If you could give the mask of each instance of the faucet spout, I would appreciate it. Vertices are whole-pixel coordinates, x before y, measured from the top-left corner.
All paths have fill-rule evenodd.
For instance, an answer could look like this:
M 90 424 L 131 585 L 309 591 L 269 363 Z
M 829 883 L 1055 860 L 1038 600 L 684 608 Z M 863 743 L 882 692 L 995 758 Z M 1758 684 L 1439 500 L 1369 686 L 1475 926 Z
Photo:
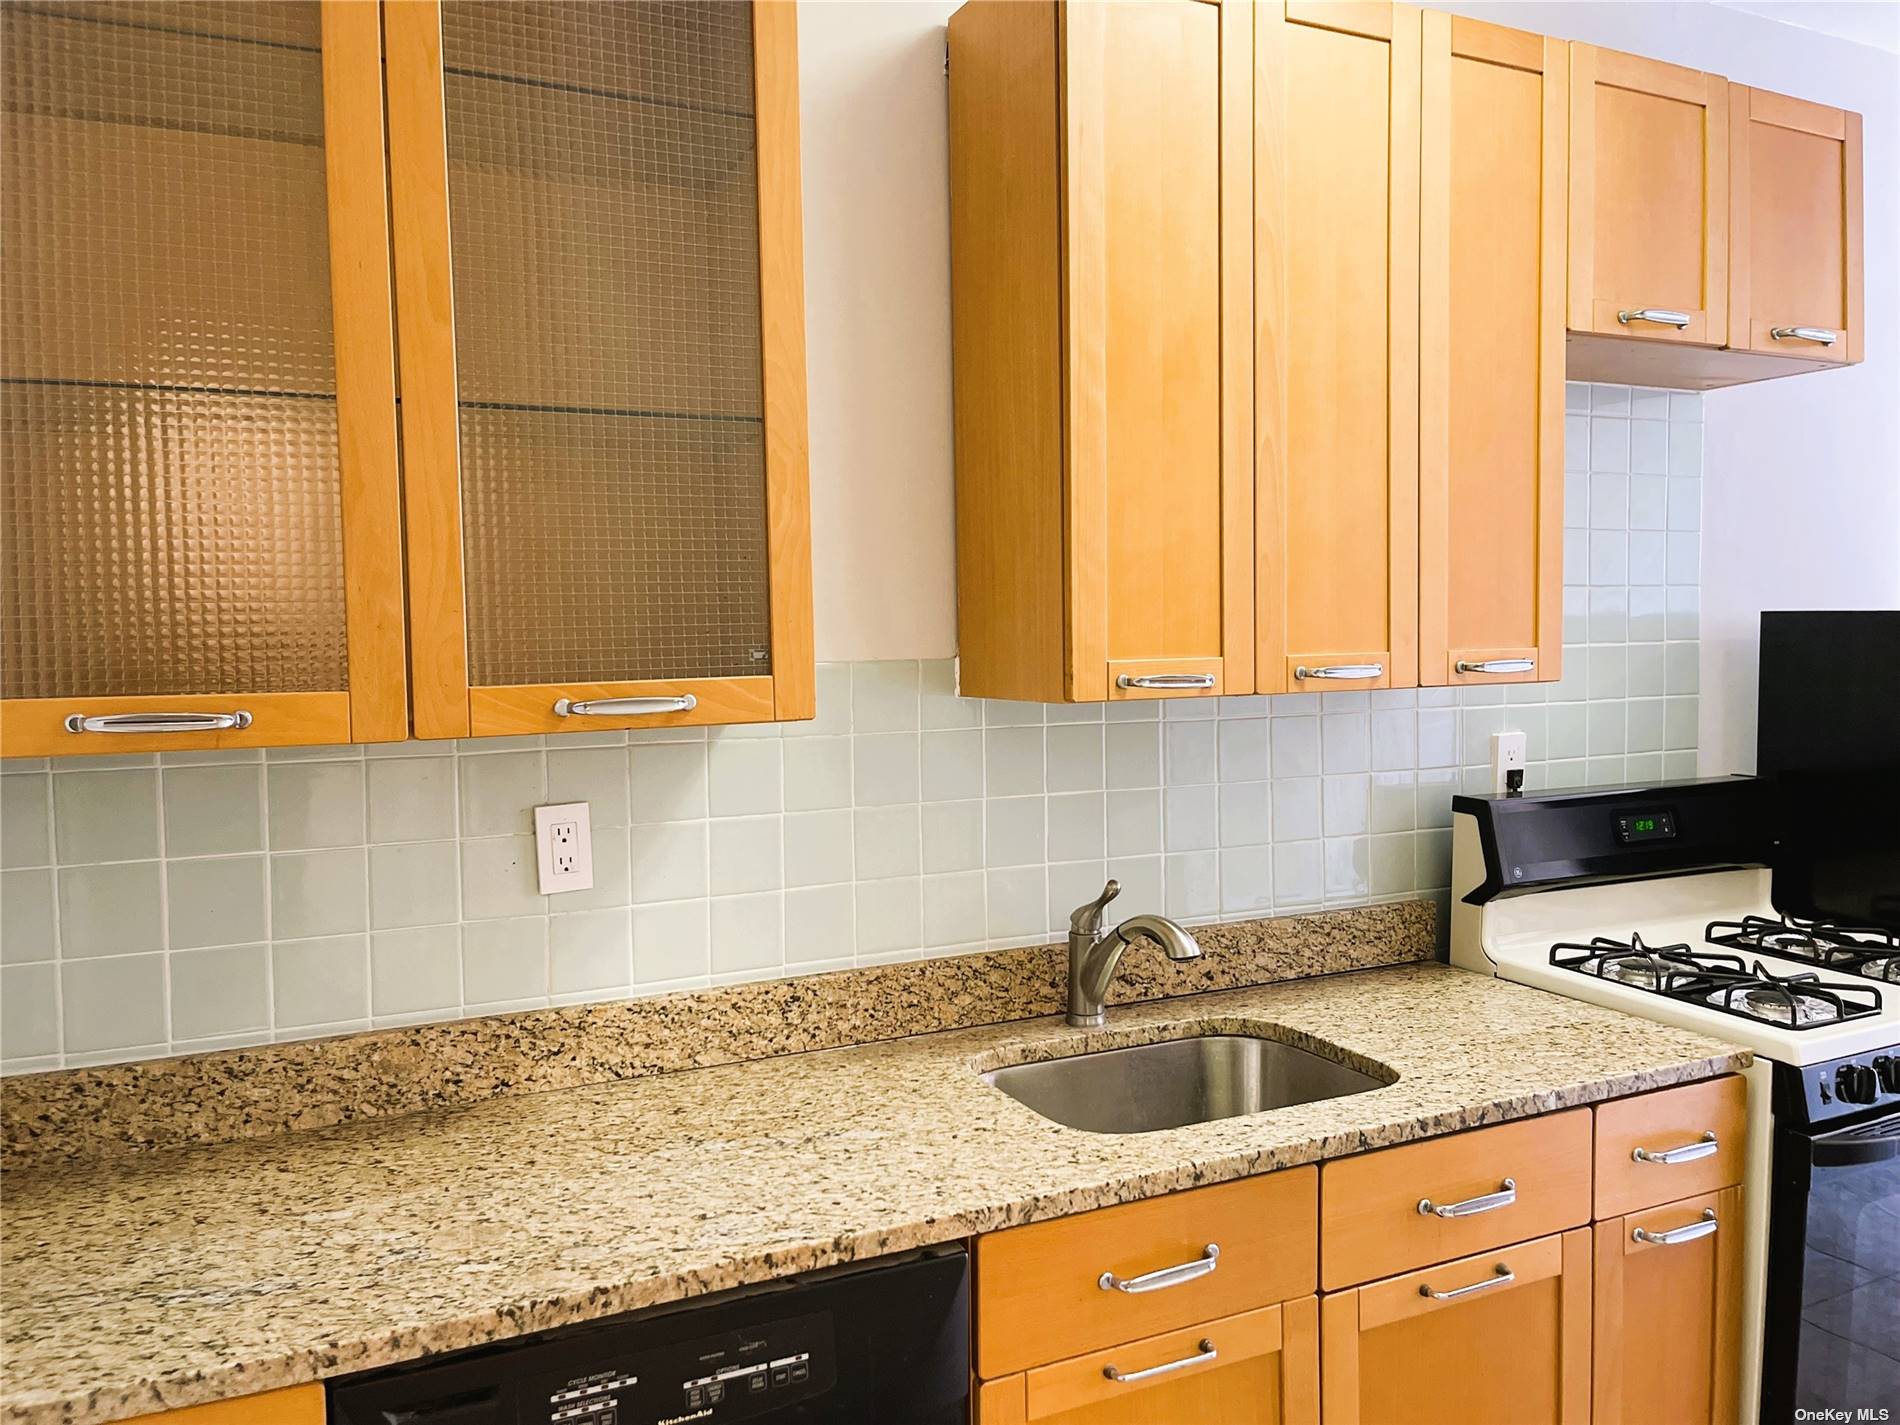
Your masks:
M 1179 924 L 1163 916 L 1148 914 L 1135 915 L 1096 939 L 1101 909 L 1119 888 L 1111 881 L 1100 899 L 1076 910 L 1070 930 L 1067 1021 L 1072 1027 L 1099 1027 L 1105 1023 L 1105 1002 L 1108 989 L 1125 949 L 1136 940 L 1147 940 L 1159 946 L 1171 961 L 1179 962 L 1198 958 L 1203 952 L 1192 935 Z

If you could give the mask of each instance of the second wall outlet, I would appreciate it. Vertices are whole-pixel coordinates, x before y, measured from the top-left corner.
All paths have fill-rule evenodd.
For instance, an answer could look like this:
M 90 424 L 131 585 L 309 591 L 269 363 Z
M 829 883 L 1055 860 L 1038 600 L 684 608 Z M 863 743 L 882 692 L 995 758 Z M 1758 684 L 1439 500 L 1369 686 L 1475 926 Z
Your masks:
M 1522 791 L 1527 757 L 1527 737 L 1522 731 L 1506 731 L 1491 734 L 1491 758 L 1494 792 Z
M 594 882 L 589 803 L 579 802 L 535 807 L 534 814 L 540 893 L 545 895 L 593 888 Z

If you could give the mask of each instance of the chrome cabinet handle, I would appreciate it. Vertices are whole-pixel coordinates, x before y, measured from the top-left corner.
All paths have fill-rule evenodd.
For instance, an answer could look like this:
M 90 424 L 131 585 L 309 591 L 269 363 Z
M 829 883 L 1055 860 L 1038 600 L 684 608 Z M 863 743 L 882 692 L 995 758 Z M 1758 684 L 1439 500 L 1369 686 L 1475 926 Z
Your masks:
M 1428 1284 L 1421 1284 L 1418 1295 L 1440 1302 L 1454 1301 L 1471 1295 L 1514 1283 L 1514 1274 L 1504 1263 L 1496 1265 L 1494 1276 L 1467 1286 L 1443 1292 L 1432 1290 Z
M 1531 672 L 1535 667 L 1535 660 L 1531 658 L 1503 658 L 1478 661 L 1457 660 L 1455 670 L 1460 674 L 1509 674 Z
M 1297 666 L 1295 670 L 1295 680 L 1317 679 L 1328 680 L 1356 680 L 1376 678 L 1384 674 L 1384 665 L 1380 663 L 1330 665 L 1313 667 Z
M 1633 321 L 1651 323 L 1683 329 L 1689 326 L 1694 318 L 1688 313 L 1666 309 L 1644 308 L 1618 311 L 1618 322 L 1627 325 Z
M 1502 1180 L 1499 1191 L 1448 1204 L 1435 1204 L 1428 1198 L 1419 1200 L 1417 1210 L 1422 1215 L 1428 1214 L 1451 1219 L 1481 1214 L 1510 1206 L 1517 1200 L 1514 1179 L 1507 1177 Z
M 1834 344 L 1838 338 L 1838 333 L 1829 329 L 1807 326 L 1771 327 L 1770 336 L 1776 340 L 1796 339 L 1830 346 Z
M 1120 1278 L 1110 1271 L 1103 1272 L 1098 1279 L 1100 1289 L 1117 1291 L 1127 1294 L 1141 1294 L 1182 1285 L 1215 1272 L 1220 1251 L 1218 1244 L 1210 1243 L 1204 1249 L 1201 1257 L 1193 1261 L 1160 1269 L 1127 1279 Z
M 1632 1230 L 1632 1241 L 1660 1246 L 1673 1246 L 1697 1240 L 1718 1232 L 1718 1223 L 1714 1209 L 1704 1209 L 1701 1219 L 1678 1228 L 1660 1232 L 1650 1232 L 1640 1226 Z
M 1123 1373 L 1111 1364 L 1104 1367 L 1103 1374 L 1109 1380 L 1119 1383 L 1132 1384 L 1151 1379 L 1193 1366 L 1218 1360 L 1218 1352 L 1211 1339 L 1203 1338 L 1199 1343 L 1198 1354 L 1130 1373 Z
M 1215 675 L 1211 673 L 1179 673 L 1171 674 L 1133 675 L 1123 674 L 1117 677 L 1117 686 L 1123 688 L 1180 690 L 1185 689 L 1213 689 L 1216 685 Z
M 161 712 L 113 714 L 90 716 L 75 713 L 65 718 L 63 726 L 70 733 L 106 733 L 129 734 L 184 733 L 247 729 L 253 724 L 253 714 L 241 709 L 227 713 L 197 712 Z
M 690 711 L 697 706 L 697 698 L 691 694 L 675 696 L 650 696 L 613 698 L 584 701 L 573 701 L 565 698 L 559 699 L 552 705 L 555 716 L 566 717 L 572 715 L 626 717 Z
M 1664 1150 L 1652 1151 L 1639 1146 L 1632 1150 L 1632 1158 L 1635 1162 L 1672 1165 L 1698 1160 L 1712 1155 L 1718 1151 L 1717 1137 L 1713 1131 L 1708 1131 L 1696 1142 Z

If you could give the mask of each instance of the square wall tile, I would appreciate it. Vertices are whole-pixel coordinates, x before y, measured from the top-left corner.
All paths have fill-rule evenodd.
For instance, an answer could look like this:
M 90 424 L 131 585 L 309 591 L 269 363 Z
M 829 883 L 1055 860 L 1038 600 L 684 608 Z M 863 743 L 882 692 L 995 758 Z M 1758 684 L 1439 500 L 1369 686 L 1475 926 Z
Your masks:
M 921 706 L 920 726 L 926 730 L 981 727 L 983 719 L 983 702 L 979 699 L 959 696 L 957 692 L 957 667 L 954 659 L 923 661 L 920 666 Z
M 472 922 L 462 926 L 462 967 L 464 1004 L 471 1006 L 541 999 L 548 995 L 547 944 L 547 917 L 532 916 Z
M 274 1024 L 279 1029 L 357 1021 L 369 1016 L 368 939 L 362 934 L 274 943 L 271 948 Z
M 365 767 L 360 760 L 341 762 L 314 762 L 267 766 L 269 844 L 272 850 L 299 850 L 362 845 L 366 838 Z
M 1125 789 L 1157 787 L 1161 784 L 1161 735 L 1158 723 L 1141 721 L 1128 722 L 1110 721 L 1104 726 L 1107 787 L 1114 789 Z
M 53 777 L 53 805 L 56 850 L 61 864 L 138 860 L 159 855 L 158 771 L 147 768 L 78 772 L 58 771 Z
M 364 847 L 276 855 L 270 858 L 272 940 L 335 935 L 364 930 L 368 924 L 367 856 Z
M 941 947 L 985 940 L 987 933 L 986 877 L 980 870 L 925 877 L 922 882 L 922 925 L 924 946 Z
M 191 859 L 166 863 L 166 898 L 171 949 L 263 942 L 270 937 L 266 858 L 261 855 Z
M 709 746 L 709 804 L 712 817 L 748 816 L 778 812 L 782 806 L 781 777 L 781 750 L 777 741 L 760 739 L 752 740 L 720 740 Z
M 711 970 L 711 951 L 709 903 L 702 899 L 633 907 L 632 912 L 633 973 L 635 985 L 650 985 L 708 976 Z
M 163 818 L 166 856 L 173 857 L 231 854 L 264 849 L 263 770 L 261 763 L 168 767 L 162 773 Z
M 921 808 L 921 836 L 922 868 L 925 873 L 940 873 L 977 869 L 983 865 L 984 847 L 984 822 L 983 803 L 976 800 L 924 804 Z
M 1045 786 L 1044 749 L 1044 729 L 1038 725 L 1033 727 L 1002 727 L 988 730 L 985 735 L 985 783 L 987 794 L 993 797 L 1041 794 Z
M 51 864 L 51 780 L 46 774 L 0 775 L 0 868 L 43 866 Z
M 631 910 L 620 907 L 567 914 L 554 914 L 549 917 L 550 992 L 557 998 L 627 988 L 633 983 Z
M 1160 852 L 1162 848 L 1162 793 L 1157 789 L 1114 790 L 1106 794 L 1107 836 L 1107 852 L 1112 857 L 1146 855 Z
M 68 962 L 59 967 L 65 1054 L 166 1044 L 165 957 L 157 954 L 135 954 Z
M 458 844 L 452 840 L 375 846 L 369 849 L 370 926 L 376 930 L 457 922 L 460 918 L 460 861 Z M 405 1011 L 377 1009 L 378 1014 Z
M 921 794 L 925 801 L 948 801 L 979 797 L 983 792 L 984 733 L 977 729 L 930 731 L 923 735 L 921 745 Z
M 370 939 L 370 982 L 372 1014 L 379 1016 L 460 1009 L 461 1001 L 461 966 L 460 927 L 455 925 L 432 925 L 375 932 Z
M 789 811 L 805 811 L 850 806 L 852 798 L 852 750 L 850 737 L 802 737 L 785 740 L 781 750 L 785 809 Z M 926 738 L 926 760 L 930 741 Z
M 916 731 L 920 728 L 920 665 L 914 661 L 897 660 L 858 663 L 851 666 L 852 726 L 855 733 Z
M 55 959 L 55 918 L 54 871 L 48 867 L 0 871 L 0 961 L 8 964 Z
M 630 818 L 629 757 L 623 746 L 579 747 L 564 746 L 550 749 L 546 755 L 544 804 L 587 802 L 591 826 L 596 829 L 627 826 Z
M 858 883 L 855 899 L 857 949 L 858 954 L 875 954 L 918 947 L 922 944 L 922 879 L 914 877 Z
M 987 873 L 987 917 L 989 938 L 994 941 L 1022 941 L 1038 939 L 1048 933 L 1047 881 L 1045 867 L 1035 866 L 992 870 Z
M 545 757 L 540 751 L 458 757 L 462 835 L 471 837 L 533 834 L 533 807 L 546 802 Z
M 850 959 L 855 953 L 855 894 L 849 885 L 826 885 L 786 891 L 783 904 L 784 928 L 784 957 L 787 967 Z
M 1053 724 L 1046 729 L 1047 788 L 1051 793 L 1097 791 L 1104 787 L 1105 729 L 1103 724 L 1102 723 Z
M 61 967 L 52 963 L 9 965 L 0 970 L 0 1060 L 14 1061 L 56 1054 L 59 1048 L 60 1015 L 58 1004 L 58 978 Z
M 653 743 L 629 746 L 631 799 L 630 820 L 635 824 L 689 820 L 706 817 L 708 810 L 707 749 L 705 743 Z
M 856 805 L 888 805 L 919 800 L 920 776 L 920 738 L 915 732 L 861 736 L 853 738 L 854 798 Z
M 1106 815 L 1104 794 L 1100 792 L 1085 792 L 1050 796 L 1046 804 L 1048 848 L 1047 856 L 1052 861 L 1100 860 L 1106 855 Z
M 163 948 L 165 932 L 161 885 L 161 863 L 154 861 L 66 867 L 58 873 L 58 920 L 62 958 L 118 955 Z
M 778 889 L 782 884 L 782 820 L 776 816 L 716 819 L 709 824 L 710 892 L 716 896 Z
M 854 813 L 848 809 L 786 814 L 783 820 L 784 853 L 783 858 L 785 884 L 789 887 L 848 882 L 853 879 L 854 836 Z M 639 887 L 638 863 L 636 859 L 636 893 Z
M 380 843 L 441 839 L 457 835 L 455 759 L 438 757 L 369 758 L 366 766 L 368 798 L 368 829 L 370 841 Z
M 895 806 L 859 808 L 854 814 L 854 860 L 856 875 L 859 879 L 878 879 L 896 876 L 915 876 L 921 872 L 920 809 L 915 803 Z
M 535 845 L 532 836 L 464 840 L 461 844 L 462 912 L 465 919 L 474 920 L 535 914 L 546 910 L 546 898 L 539 894 Z

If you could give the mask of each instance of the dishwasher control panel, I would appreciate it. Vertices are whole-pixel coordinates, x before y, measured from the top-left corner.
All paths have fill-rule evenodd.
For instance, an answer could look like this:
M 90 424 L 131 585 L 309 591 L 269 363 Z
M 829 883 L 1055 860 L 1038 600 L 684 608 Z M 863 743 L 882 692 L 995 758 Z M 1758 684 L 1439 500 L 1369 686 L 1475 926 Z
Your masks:
M 522 1418 L 554 1425 L 717 1425 L 783 1409 L 830 1390 L 837 1380 L 832 1320 L 828 1312 L 775 1320 L 654 1347 L 532 1382 L 531 1405 Z

